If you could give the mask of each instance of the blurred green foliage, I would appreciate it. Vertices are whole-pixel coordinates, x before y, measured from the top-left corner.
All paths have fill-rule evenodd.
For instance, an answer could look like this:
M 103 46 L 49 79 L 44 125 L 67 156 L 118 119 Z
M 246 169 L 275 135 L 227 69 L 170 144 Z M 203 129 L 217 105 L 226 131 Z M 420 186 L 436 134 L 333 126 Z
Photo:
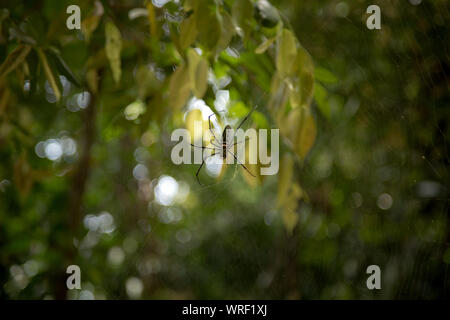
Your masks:
M 24 1 L 1 5 L 0 22 L 0 297 L 6 299 L 103 299 L 264 298 L 287 299 L 449 298 L 450 220 L 448 205 L 448 133 L 449 106 L 447 1 L 381 2 L 382 30 L 366 29 L 366 1 L 222 0 L 150 1 Z M 218 123 L 237 123 L 255 106 L 259 107 L 245 126 L 259 128 L 280 128 L 280 174 L 253 178 L 235 166 L 223 168 L 217 178 L 211 170 L 200 173 L 207 186 L 199 186 L 195 180 L 196 165 L 174 165 L 170 158 L 172 131 L 215 112 Z M 76 263 L 82 270 L 82 290 L 66 290 L 66 267 Z M 382 290 L 368 291 L 366 268 L 374 263 L 382 269 Z M 81 30 L 66 29 L 66 7 L 75 3 L 81 7 Z M 259 163 L 249 168 L 258 173 Z

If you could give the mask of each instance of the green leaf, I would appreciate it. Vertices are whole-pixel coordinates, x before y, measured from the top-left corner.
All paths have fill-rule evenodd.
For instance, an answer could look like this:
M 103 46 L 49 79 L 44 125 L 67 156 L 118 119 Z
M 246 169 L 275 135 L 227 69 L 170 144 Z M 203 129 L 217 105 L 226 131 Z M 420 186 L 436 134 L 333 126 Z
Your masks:
M 251 20 L 248 18 L 253 16 L 253 3 L 249 0 L 235 0 L 232 7 L 232 20 L 236 29 L 237 34 L 241 37 L 245 38 L 249 34 L 250 30 L 250 24 Z
M 293 67 L 296 61 L 297 51 L 297 40 L 293 33 L 289 30 L 283 29 L 278 39 L 277 47 L 276 66 L 279 73 L 282 78 L 293 74 L 296 71 Z
M 231 16 L 226 12 L 224 12 L 222 16 L 219 16 L 220 30 L 221 32 L 219 40 L 217 43 L 215 50 L 215 56 L 217 57 L 221 52 L 227 48 L 235 32 Z
M 269 126 L 268 121 L 265 115 L 262 113 L 258 111 L 254 111 L 252 114 L 252 118 L 253 120 L 256 124 L 258 128 L 268 128 Z
M 241 101 L 238 101 L 229 108 L 228 112 L 230 115 L 231 116 L 235 118 L 241 118 L 245 117 L 248 113 L 249 112 L 249 108 Z
M 145 99 L 149 94 L 150 93 L 154 91 L 158 88 L 160 83 L 159 82 L 156 77 L 154 73 L 151 69 L 144 65 L 140 65 L 142 66 L 139 66 L 136 72 L 136 80 L 138 88 L 138 94 L 141 99 Z
M 120 32 L 116 26 L 112 22 L 108 21 L 105 26 L 105 34 L 106 40 L 105 49 L 107 58 L 108 58 L 113 75 L 113 78 L 116 83 L 119 83 L 121 76 L 121 62 L 120 57 L 122 46 L 122 38 Z
M 22 63 L 29 53 L 31 48 L 31 46 L 27 45 L 20 45 L 14 49 L 6 58 L 4 62 L 1 64 L 0 69 L 0 79 L 4 77 Z
M 208 68 L 209 68 L 207 60 L 200 56 L 195 49 L 189 49 L 187 53 L 189 74 L 190 83 L 192 84 L 192 90 L 194 94 L 197 98 L 202 98 L 206 91 L 207 87 Z
M 50 52 L 49 56 L 52 60 L 53 62 L 60 74 L 64 75 L 67 79 L 77 87 L 81 87 L 80 83 L 69 67 L 60 55 L 54 52 Z
M 216 9 L 216 6 L 209 2 L 210 1 L 206 1 L 199 5 L 196 14 L 200 17 L 196 19 L 197 23 L 198 37 L 198 41 L 207 49 L 213 51 L 217 44 L 219 39 L 218 35 L 220 28 L 220 24 L 218 18 L 218 13 Z
M 330 106 L 327 99 L 327 92 L 325 88 L 317 82 L 315 85 L 314 93 L 314 97 L 319 109 L 324 116 L 328 119 L 330 118 L 331 112 Z
M 170 80 L 169 87 L 169 103 L 170 107 L 174 110 L 178 110 L 182 108 L 188 99 L 190 95 L 191 90 L 191 86 L 188 68 L 184 64 L 179 66 L 172 75 Z
M 324 83 L 336 83 L 338 80 L 336 76 L 333 73 L 326 69 L 321 67 L 316 67 L 315 70 L 315 78 L 319 81 L 323 82 Z

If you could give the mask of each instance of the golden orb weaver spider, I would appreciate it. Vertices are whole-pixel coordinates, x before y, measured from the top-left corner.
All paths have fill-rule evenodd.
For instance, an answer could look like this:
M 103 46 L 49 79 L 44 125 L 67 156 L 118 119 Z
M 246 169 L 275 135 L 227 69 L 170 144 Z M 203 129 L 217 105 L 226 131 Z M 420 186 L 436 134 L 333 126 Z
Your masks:
M 231 150 L 234 146 L 244 141 L 238 141 L 233 143 L 234 137 L 234 133 L 232 137 L 228 136 L 228 134 L 232 128 L 230 125 L 226 125 L 221 135 L 220 141 L 216 136 L 212 128 L 211 121 L 211 117 L 216 114 L 212 114 L 208 116 L 209 131 L 214 136 L 209 143 L 215 147 L 213 148 L 206 146 L 197 146 L 191 143 L 191 146 L 204 149 L 212 150 L 212 153 L 206 157 L 202 159 L 202 162 L 196 173 L 196 178 L 199 184 L 202 185 L 200 181 L 199 176 L 200 171 L 208 158 L 220 154 L 222 158 L 222 160 L 226 160 L 227 155 L 232 155 L 236 162 L 240 165 L 253 177 L 255 176 L 237 157 Z M 256 108 L 256 105 L 243 119 L 239 124 L 234 132 L 236 132 L 245 122 L 250 116 Z

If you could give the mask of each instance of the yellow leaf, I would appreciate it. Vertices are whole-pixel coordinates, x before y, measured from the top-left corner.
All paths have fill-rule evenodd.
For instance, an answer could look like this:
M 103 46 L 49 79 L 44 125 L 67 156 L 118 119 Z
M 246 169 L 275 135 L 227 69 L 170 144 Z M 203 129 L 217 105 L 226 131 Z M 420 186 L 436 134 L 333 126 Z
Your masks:
M 312 99 L 314 91 L 314 67 L 312 59 L 308 52 L 304 48 L 300 46 L 297 57 L 297 62 L 299 69 L 299 79 L 300 95 L 301 99 L 300 100 L 300 104 L 310 105 Z
M 174 73 L 172 74 L 169 85 L 169 104 L 173 110 L 178 110 L 182 108 L 185 104 L 190 96 L 191 86 L 189 77 L 189 73 L 187 68 L 184 64 L 179 66 L 178 66 Z
M 297 40 L 293 33 L 289 30 L 283 29 L 278 39 L 277 47 L 276 66 L 279 73 L 282 78 L 291 75 L 295 71 L 293 67 L 296 61 L 297 51 Z
M 20 45 L 14 49 L 6 58 L 0 67 L 0 79 L 4 77 L 22 63 L 26 57 L 29 53 L 31 48 L 31 46 L 27 45 Z
M 252 187 L 255 187 L 262 184 L 265 176 L 260 175 L 260 169 L 262 165 L 259 160 L 258 153 L 258 149 L 250 146 L 254 145 L 255 146 L 259 145 L 257 140 L 253 144 L 246 140 L 245 151 L 245 162 L 243 163 L 246 167 L 251 173 L 251 174 L 246 170 L 236 161 L 236 165 L 240 166 L 243 177 L 247 184 Z M 255 164 L 251 164 L 249 160 L 254 156 L 257 160 Z
M 188 59 L 189 77 L 190 81 L 192 85 L 192 90 L 194 94 L 197 98 L 202 98 L 205 93 L 207 88 L 208 64 L 207 60 L 200 56 L 195 49 L 189 49 L 187 55 Z
M 282 207 L 286 201 L 291 184 L 292 179 L 293 175 L 293 168 L 294 162 L 292 157 L 289 153 L 285 153 L 281 160 L 278 181 L 277 205 L 277 206 Z
M 183 50 L 187 48 L 192 44 L 193 44 L 196 39 L 198 32 L 196 19 L 197 15 L 194 13 L 189 17 L 181 22 L 180 27 L 180 40 L 179 40 L 182 51 Z
M 284 115 L 285 106 L 289 96 L 288 95 L 289 91 L 286 83 L 279 75 L 276 71 L 272 77 L 271 86 L 271 95 L 268 106 L 271 111 L 276 119 L 280 120 L 277 115 Z
M 261 54 L 265 52 L 272 44 L 276 39 L 276 37 L 272 37 L 270 38 L 269 38 L 264 41 L 255 49 L 255 53 L 257 54 Z
M 157 35 L 157 24 L 155 16 L 155 10 L 153 5 L 151 1 L 148 1 L 146 7 L 147 7 L 148 17 L 149 22 L 150 34 L 152 37 L 156 37 Z
M 46 57 L 45 54 L 41 48 L 38 48 L 37 51 L 39 57 L 45 73 L 47 80 L 49 83 L 58 102 L 60 100 L 61 96 L 61 94 L 54 75 L 49 65 Z
M 288 233 L 291 234 L 293 230 L 297 224 L 299 219 L 299 215 L 295 211 L 288 209 L 290 208 L 285 208 L 282 213 L 282 220 L 285 227 Z
M 88 86 L 92 93 L 96 94 L 98 90 L 98 74 L 96 69 L 90 68 L 86 73 L 86 79 Z
M 116 83 L 119 83 L 121 76 L 121 61 L 120 57 L 122 46 L 122 38 L 120 32 L 116 26 L 112 22 L 108 21 L 105 26 L 105 34 L 106 40 L 105 49 L 107 58 L 108 58 L 113 75 L 113 78 Z
M 81 24 L 81 29 L 84 35 L 87 42 L 89 42 L 91 36 L 98 26 L 101 16 L 94 14 L 92 14 L 84 19 Z
M 87 42 L 89 42 L 90 39 L 92 34 L 97 28 L 99 24 L 101 18 L 104 12 L 103 4 L 98 0 L 94 2 L 94 8 L 90 15 L 89 15 L 84 19 L 83 20 L 81 24 L 81 30 L 83 33 Z
M 313 117 L 310 113 L 307 113 L 304 120 L 297 148 L 299 156 L 304 159 L 309 151 L 313 145 L 315 141 L 316 135 L 316 126 L 315 121 Z
M 293 79 L 289 79 L 288 81 L 289 97 L 289 101 L 292 108 L 296 108 L 300 106 L 301 104 L 301 100 L 300 85 L 298 80 L 298 76 Z
M 189 111 L 185 118 L 186 127 L 190 133 L 191 139 L 191 143 L 200 146 L 202 145 L 202 134 L 205 128 L 204 124 L 205 122 L 203 118 L 201 110 L 197 109 L 192 109 L 194 110 Z M 201 123 L 201 127 L 195 128 L 195 127 L 197 123 Z
M 281 127 L 281 133 L 286 136 L 287 136 L 292 148 L 299 157 L 303 160 L 313 145 L 315 141 L 316 133 L 316 126 L 315 121 L 312 115 L 309 110 L 306 106 L 302 106 L 299 108 L 293 109 L 289 114 L 287 119 L 285 128 Z

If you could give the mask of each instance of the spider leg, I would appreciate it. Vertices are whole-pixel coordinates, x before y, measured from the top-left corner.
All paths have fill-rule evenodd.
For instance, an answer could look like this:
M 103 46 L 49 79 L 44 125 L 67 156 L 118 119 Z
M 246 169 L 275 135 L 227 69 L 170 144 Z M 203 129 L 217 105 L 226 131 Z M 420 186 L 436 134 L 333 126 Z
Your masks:
M 190 145 L 194 147 L 205 149 L 214 150 L 216 149 L 205 146 L 197 146 L 191 143 Z
M 218 140 L 214 133 L 212 129 L 211 120 L 210 118 L 214 115 L 216 114 L 211 114 L 210 116 L 209 114 L 208 120 L 209 126 L 209 130 L 213 136 L 215 140 Z
M 196 173 L 196 178 L 200 186 L 201 185 L 202 187 L 202 183 L 200 181 L 199 177 L 199 173 L 204 164 L 207 158 L 208 159 L 210 157 L 215 155 L 217 153 L 213 152 L 212 154 L 203 159 L 201 164 Z
M 246 137 L 244 140 L 238 141 L 231 145 L 230 147 L 234 147 L 236 145 L 245 141 L 248 141 L 249 139 L 249 137 Z
M 213 138 L 210 140 L 210 144 L 211 144 L 217 148 L 221 148 L 221 146 L 220 145 L 213 142 L 214 141 L 217 139 Z
M 239 129 L 248 118 L 253 112 L 256 108 L 257 107 L 255 104 L 255 106 L 247 115 L 241 122 L 236 129 L 237 130 Z
M 236 146 L 236 145 L 241 143 L 244 142 L 248 141 L 250 139 L 249 137 L 245 137 L 245 139 L 240 141 L 237 141 L 232 144 L 227 145 L 227 150 L 229 150 L 233 149 L 234 152 L 234 146 Z
M 240 164 L 251 176 L 255 177 L 255 175 L 251 173 L 249 169 L 242 163 L 239 161 L 235 154 L 234 155 L 231 151 L 227 150 L 235 159 L 239 165 Z

